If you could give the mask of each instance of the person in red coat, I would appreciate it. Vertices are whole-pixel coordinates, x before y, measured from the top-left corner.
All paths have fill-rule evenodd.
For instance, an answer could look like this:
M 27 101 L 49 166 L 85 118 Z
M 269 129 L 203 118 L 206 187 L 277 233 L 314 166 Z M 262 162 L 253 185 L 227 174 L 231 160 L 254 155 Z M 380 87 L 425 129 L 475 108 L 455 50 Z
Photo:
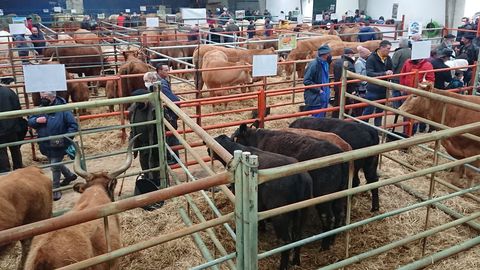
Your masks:
M 122 26 L 123 28 L 125 21 L 126 17 L 122 14 L 124 13 L 120 13 L 118 17 L 117 18 L 117 24 L 118 26 Z
M 433 85 L 435 81 L 435 75 L 433 71 L 433 67 L 431 63 L 426 59 L 421 59 L 413 60 L 409 59 L 405 62 L 401 72 L 402 74 L 407 73 L 419 71 L 430 71 L 425 73 L 418 73 L 418 83 L 425 81 L 431 82 Z M 410 87 L 416 87 L 415 83 L 416 77 L 414 73 L 409 75 L 400 75 L 400 84 Z M 420 132 L 424 132 L 426 128 L 426 124 L 420 122 Z M 417 124 L 413 125 L 413 130 L 412 134 L 416 134 L 415 133 L 417 129 Z M 404 118 L 405 121 L 408 120 Z

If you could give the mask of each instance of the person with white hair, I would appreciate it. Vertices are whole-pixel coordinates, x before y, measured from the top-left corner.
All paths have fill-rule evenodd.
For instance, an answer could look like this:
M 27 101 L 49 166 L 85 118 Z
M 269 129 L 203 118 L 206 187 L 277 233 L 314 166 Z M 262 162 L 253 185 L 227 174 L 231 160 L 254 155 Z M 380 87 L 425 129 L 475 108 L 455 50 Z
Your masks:
M 65 186 L 77 179 L 77 175 L 73 173 L 63 164 L 59 164 L 67 153 L 67 149 L 71 148 L 71 141 L 70 141 L 62 137 L 39 142 L 40 152 L 48 158 L 50 164 L 53 164 L 51 168 L 53 181 L 53 188 L 58 188 L 61 186 Z M 72 112 L 70 111 L 58 111 L 60 112 L 55 112 L 36 115 L 33 115 L 28 118 L 28 125 L 37 131 L 38 138 L 42 138 L 59 135 L 78 132 L 78 125 Z M 66 104 L 66 101 L 62 97 L 56 96 L 56 92 L 50 91 L 40 92 L 41 102 L 40 107 L 46 107 Z M 61 191 L 57 191 L 53 193 L 53 198 L 55 201 L 60 199 L 62 195 Z M 65 177 L 64 181 L 60 182 L 61 174 Z
M 236 25 L 234 20 L 233 19 L 229 19 L 228 25 L 226 26 L 225 31 L 226 31 L 228 35 L 229 35 L 234 37 L 225 37 L 225 42 L 233 42 L 235 41 L 235 37 L 240 31 L 239 27 Z

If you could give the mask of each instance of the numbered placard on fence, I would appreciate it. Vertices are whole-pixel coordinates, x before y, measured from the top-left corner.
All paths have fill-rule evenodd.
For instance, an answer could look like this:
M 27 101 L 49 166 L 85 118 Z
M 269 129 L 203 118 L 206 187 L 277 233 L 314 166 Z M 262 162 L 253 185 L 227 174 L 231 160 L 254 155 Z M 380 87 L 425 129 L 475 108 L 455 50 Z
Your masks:
M 130 9 L 125 9 L 126 14 L 127 13 L 130 13 Z
M 426 59 L 430 57 L 431 47 L 431 41 L 429 40 L 427 41 L 422 41 L 412 42 L 412 48 L 411 59 L 413 60 L 422 59 Z
M 4 14 L 3 9 L 0 9 L 0 16 L 3 16 Z
M 60 7 L 54 7 L 54 12 L 59 13 L 63 12 L 62 11 L 62 8 Z
M 408 28 L 408 36 L 411 36 L 417 34 L 422 34 L 422 23 L 415 21 L 411 21 Z
M 147 17 L 146 20 L 146 26 L 149 27 L 159 27 L 159 18 L 157 17 Z
M 253 68 L 252 75 L 253 77 L 270 76 L 276 76 L 277 74 L 277 69 L 278 55 L 274 54 L 276 55 L 254 55 L 253 58 Z
M 99 13 L 101 14 L 97 14 L 97 18 L 100 19 L 105 19 L 105 14 L 103 13 Z
M 19 35 L 26 34 L 26 28 L 25 24 L 21 23 L 17 23 L 13 24 L 9 24 L 9 30 L 10 34 L 15 35 Z
M 297 46 L 297 38 L 296 34 L 283 34 L 278 36 L 278 50 L 283 51 L 289 51 L 295 49 Z
M 29 93 L 47 91 L 67 91 L 66 75 L 65 70 L 65 65 L 61 64 L 45 64 L 43 65 L 24 65 L 23 70 L 25 85 L 26 92 Z
M 236 19 L 244 19 L 245 17 L 245 10 L 237 10 L 236 9 L 235 14 Z
M 146 6 L 140 6 L 140 11 L 141 11 L 145 12 L 146 10 Z

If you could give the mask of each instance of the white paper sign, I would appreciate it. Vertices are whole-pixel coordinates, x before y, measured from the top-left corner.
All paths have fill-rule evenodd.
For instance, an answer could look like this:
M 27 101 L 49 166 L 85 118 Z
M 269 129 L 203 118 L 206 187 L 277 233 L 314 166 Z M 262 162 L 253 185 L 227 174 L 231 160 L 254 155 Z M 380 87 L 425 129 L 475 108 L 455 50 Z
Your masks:
M 236 9 L 235 14 L 236 19 L 241 19 L 245 18 L 245 10 L 237 10 Z
M 412 48 L 411 59 L 414 60 L 421 59 L 425 59 L 430 57 L 431 47 L 431 40 L 427 40 L 429 41 L 422 41 L 412 42 Z
M 127 13 L 130 13 L 130 9 L 125 9 L 126 14 Z
M 18 23 L 14 24 L 9 24 L 9 30 L 10 34 L 15 35 L 19 35 L 26 34 L 26 28 L 25 24 L 21 23 L 22 24 Z
M 297 17 L 297 23 L 303 23 L 304 18 L 303 14 L 299 14 Z
M 3 16 L 4 14 L 3 9 L 0 9 L 0 16 Z
M 278 55 L 274 54 L 275 55 L 253 55 L 253 68 L 252 75 L 253 77 L 266 76 L 276 76 L 277 74 L 277 69 Z
M 323 19 L 323 15 L 321 14 L 316 14 L 315 19 L 315 21 L 322 21 Z
M 140 6 L 140 11 L 141 11 L 145 12 L 146 10 L 146 6 Z
M 49 9 L 43 9 L 43 13 L 49 13 Z
M 65 70 L 65 65 L 61 64 L 45 64 L 43 65 L 24 65 L 23 70 L 26 92 L 29 93 L 47 91 L 67 91 L 66 75 Z
M 204 8 L 181 8 L 181 14 L 185 24 L 189 25 L 202 24 L 206 24 L 206 9 Z
M 97 18 L 100 19 L 105 19 L 105 14 L 103 13 L 99 13 L 101 14 L 97 14 Z
M 159 27 L 159 18 L 157 17 L 147 17 L 146 20 L 146 26 L 149 27 Z
M 76 9 L 71 9 L 71 13 L 74 14 L 76 14 L 77 13 Z
M 54 12 L 59 13 L 63 12 L 62 11 L 62 8 L 60 7 L 54 7 Z
M 408 30 L 408 36 L 411 36 L 415 34 L 422 34 L 422 23 L 414 21 L 412 22 L 410 22 Z

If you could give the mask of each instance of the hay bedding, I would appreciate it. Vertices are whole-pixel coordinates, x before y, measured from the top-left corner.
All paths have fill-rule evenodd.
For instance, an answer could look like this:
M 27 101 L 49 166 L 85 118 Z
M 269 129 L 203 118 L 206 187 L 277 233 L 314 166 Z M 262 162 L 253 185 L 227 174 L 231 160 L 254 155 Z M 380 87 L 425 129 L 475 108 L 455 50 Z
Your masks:
M 424 226 L 426 210 L 422 208 L 355 229 L 351 233 L 350 255 L 354 255 L 422 231 Z M 205 262 L 190 236 L 127 256 L 121 260 L 122 269 L 184 269 Z M 133 244 L 154 236 L 172 232 L 184 227 L 177 210 L 179 205 L 187 206 L 183 198 L 176 203 L 169 201 L 162 209 L 152 212 L 146 212 L 138 208 L 121 214 L 124 245 Z M 422 242 L 418 241 L 353 265 L 352 269 L 391 269 L 420 258 Z M 292 269 L 314 269 L 343 259 L 345 248 L 345 234 L 340 234 L 331 250 L 320 252 L 320 242 L 312 243 L 302 248 L 302 266 Z M 477 235 L 475 231 L 463 225 L 443 232 L 427 239 L 427 255 L 464 241 Z M 107 153 L 126 146 L 121 144 L 118 130 L 99 134 L 85 135 L 85 147 L 87 154 Z M 386 212 L 415 203 L 416 199 L 394 186 L 389 186 L 380 189 L 381 213 Z M 480 261 L 480 248 L 476 247 L 438 263 L 428 269 L 445 269 L 455 267 L 459 269 L 478 269 Z M 408 155 L 394 150 L 391 154 L 422 169 L 431 165 L 432 154 L 413 146 Z M 352 222 L 371 217 L 370 209 L 371 201 L 369 192 L 354 196 L 352 207 Z M 446 201 L 446 205 L 464 214 L 480 211 L 479 203 L 459 197 Z M 273 232 L 273 228 L 268 226 L 267 232 L 259 235 L 259 251 L 263 252 L 280 245 Z M 202 119 L 203 125 L 209 125 L 240 120 L 249 118 L 249 111 L 235 115 L 224 115 Z M 382 179 L 410 172 L 384 157 L 381 172 Z M 101 126 L 118 125 L 120 121 L 116 118 L 95 119 L 82 122 L 82 128 L 93 128 Z M 215 231 L 229 253 L 234 252 L 235 245 L 223 226 L 216 226 Z M 304 237 L 319 233 L 319 224 L 315 211 L 311 209 Z M 222 193 L 218 191 L 215 195 L 215 201 L 223 214 L 233 211 L 233 206 Z M 0 262 L 0 269 L 10 269 L 14 267 L 19 254 L 19 244 L 16 249 Z M 432 210 L 430 222 L 431 226 L 442 224 L 452 219 L 439 210 Z M 430 185 L 427 178 L 419 178 L 405 183 L 426 194 Z M 209 219 L 214 216 L 205 201 L 199 194 L 191 194 L 201 210 Z M 260 269 L 271 269 L 277 267 L 280 255 L 276 255 L 260 261 Z M 257 105 L 255 100 L 228 103 L 228 109 L 234 109 Z M 273 109 L 271 114 L 290 113 L 298 111 L 297 104 Z M 291 119 L 267 122 L 266 128 L 278 128 L 287 127 Z M 231 134 L 237 127 L 230 127 L 208 131 L 213 136 L 221 134 Z M 268 104 L 284 103 L 291 100 L 291 96 L 269 98 Z M 23 146 L 24 162 L 28 165 L 36 163 L 31 160 L 30 149 Z M 105 163 L 116 164 L 111 158 L 105 158 L 105 162 L 97 163 L 92 168 L 105 168 Z M 440 196 L 447 193 L 447 189 L 437 184 L 435 196 Z M 438 176 L 449 181 L 455 174 L 448 172 L 441 172 Z M 212 242 L 206 237 L 206 233 L 200 233 L 202 237 L 211 250 L 215 250 Z M 131 192 L 133 188 L 133 181 L 128 181 L 124 192 Z M 191 142 L 200 140 L 193 134 L 187 134 L 187 140 Z M 202 108 L 205 113 L 213 112 L 212 106 Z M 194 108 L 185 108 L 187 114 L 194 114 Z M 198 148 L 199 153 L 206 155 L 205 148 Z M 189 90 L 191 86 L 179 86 L 181 90 Z M 302 94 L 296 94 L 296 100 L 302 100 Z M 220 171 L 220 166 L 217 162 L 215 171 Z M 195 175 L 205 175 L 198 170 Z M 177 171 L 180 178 L 185 174 Z M 95 112 L 107 111 L 100 108 Z M 277 81 L 281 78 L 273 78 L 272 81 Z M 272 88 L 286 87 L 279 85 Z M 199 221 L 192 216 L 195 223 Z M 220 256 L 217 251 L 216 257 Z

